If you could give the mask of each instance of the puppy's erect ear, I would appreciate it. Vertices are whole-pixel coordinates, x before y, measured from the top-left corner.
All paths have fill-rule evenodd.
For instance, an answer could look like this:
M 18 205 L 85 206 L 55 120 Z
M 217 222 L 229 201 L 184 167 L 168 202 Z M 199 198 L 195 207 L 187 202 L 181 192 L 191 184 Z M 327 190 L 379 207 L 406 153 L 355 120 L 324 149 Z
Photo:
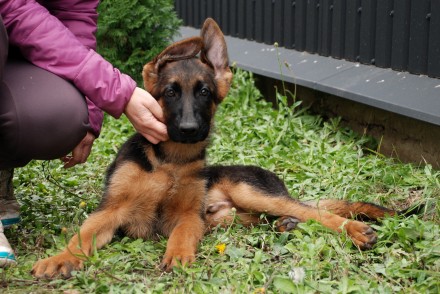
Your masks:
M 208 17 L 205 21 L 201 31 L 201 37 L 203 42 L 203 46 L 201 54 L 201 61 L 211 66 L 215 71 L 215 78 L 217 85 L 218 94 L 221 101 L 226 96 L 232 81 L 232 73 L 229 67 L 229 63 L 226 43 L 222 31 L 214 20 Z
M 168 62 L 192 58 L 200 52 L 203 45 L 201 37 L 191 37 L 175 43 L 169 46 L 165 49 L 157 56 L 150 62 L 144 66 L 142 74 L 144 82 L 144 86 L 147 91 L 151 92 L 153 89 L 157 81 L 157 75 L 160 68 Z

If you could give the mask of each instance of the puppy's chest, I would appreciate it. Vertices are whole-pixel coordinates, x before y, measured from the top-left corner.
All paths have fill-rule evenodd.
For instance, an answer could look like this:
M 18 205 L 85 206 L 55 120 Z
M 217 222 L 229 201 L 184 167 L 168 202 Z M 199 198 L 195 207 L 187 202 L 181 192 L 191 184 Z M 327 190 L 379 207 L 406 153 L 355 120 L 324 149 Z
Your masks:
M 193 167 L 189 168 L 188 166 L 183 167 L 171 166 L 166 166 L 156 171 L 166 174 L 167 181 L 166 190 L 164 190 L 162 199 L 158 202 L 155 217 L 156 219 L 154 231 L 164 235 L 169 235 L 171 231 L 181 219 L 194 214 L 200 215 L 203 212 L 204 200 L 206 193 L 206 187 L 205 180 L 198 175 L 199 170 Z
M 162 186 L 164 189 L 161 203 L 168 204 L 175 201 L 179 204 L 183 204 L 185 198 L 190 198 L 194 201 L 194 197 L 200 197 L 200 193 L 204 194 L 205 180 L 199 176 L 200 171 L 203 167 L 198 165 L 192 166 L 185 165 L 181 166 L 173 164 L 164 164 L 156 169 L 155 173 L 161 173 L 165 179 L 166 184 Z
M 189 215 L 196 214 L 200 215 L 203 210 L 203 204 L 205 193 L 205 180 L 199 176 L 199 169 L 195 166 L 168 164 L 163 164 L 154 168 L 151 172 L 144 173 L 142 178 L 139 179 L 143 188 L 136 193 L 136 197 L 130 200 L 131 210 L 130 220 L 123 228 L 128 235 L 133 237 L 150 238 L 158 234 L 168 236 L 176 225 L 184 218 Z

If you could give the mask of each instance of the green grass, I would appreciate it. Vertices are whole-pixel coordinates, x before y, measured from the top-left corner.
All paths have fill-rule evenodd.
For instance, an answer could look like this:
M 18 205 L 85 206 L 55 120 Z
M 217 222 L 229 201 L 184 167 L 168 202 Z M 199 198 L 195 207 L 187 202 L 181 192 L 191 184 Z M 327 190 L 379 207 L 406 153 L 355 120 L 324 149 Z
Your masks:
M 92 154 L 87 163 L 69 170 L 62 169 L 60 161 L 33 162 L 24 168 L 16 170 L 14 181 L 17 196 L 22 206 L 23 223 L 5 232 L 17 252 L 18 266 L 0 271 L 0 292 L 25 293 L 67 292 L 72 293 L 272 293 L 288 292 L 299 293 L 440 293 L 440 287 L 440 173 L 429 166 L 418 166 L 400 163 L 375 153 L 375 140 L 361 136 L 339 125 L 339 118 L 326 121 L 301 109 L 298 104 L 288 107 L 284 96 L 278 96 L 278 111 L 261 98 L 249 73 L 237 70 L 231 91 L 217 113 L 215 131 L 209 153 L 209 163 L 258 165 L 273 171 L 285 181 L 293 197 L 306 200 L 324 198 L 333 198 L 368 201 L 398 209 L 422 203 L 426 208 L 419 216 L 386 218 L 382 223 L 372 224 L 379 236 L 378 244 L 371 250 L 362 252 L 355 248 L 348 237 L 331 232 L 316 222 L 301 223 L 298 229 L 289 233 L 277 233 L 272 224 L 246 228 L 236 225 L 225 229 L 219 228 L 204 238 L 200 245 L 196 263 L 190 267 L 163 274 L 158 267 L 166 246 L 166 240 L 147 241 L 116 237 L 112 243 L 100 250 L 86 262 L 84 270 L 76 272 L 70 280 L 37 281 L 29 273 L 35 260 L 57 253 L 99 203 L 106 166 L 111 162 L 118 148 L 133 131 L 126 119 L 116 120 L 106 117 L 101 138 L 95 142 Z M 291 272 L 302 272 L 306 275 L 295 282 Z M 223 255 L 215 247 L 220 244 L 227 245 Z

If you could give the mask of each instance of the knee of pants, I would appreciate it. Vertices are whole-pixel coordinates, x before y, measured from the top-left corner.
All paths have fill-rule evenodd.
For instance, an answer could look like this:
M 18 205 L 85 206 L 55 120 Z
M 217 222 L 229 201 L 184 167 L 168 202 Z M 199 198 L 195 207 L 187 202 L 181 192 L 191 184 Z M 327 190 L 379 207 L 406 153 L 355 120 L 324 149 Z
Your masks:
M 83 95 L 70 83 L 59 77 L 22 60 L 16 60 L 7 62 L 4 80 L 0 88 L 0 168 L 22 166 L 33 159 L 45 160 L 58 158 L 67 154 L 81 141 L 89 129 L 87 104 Z

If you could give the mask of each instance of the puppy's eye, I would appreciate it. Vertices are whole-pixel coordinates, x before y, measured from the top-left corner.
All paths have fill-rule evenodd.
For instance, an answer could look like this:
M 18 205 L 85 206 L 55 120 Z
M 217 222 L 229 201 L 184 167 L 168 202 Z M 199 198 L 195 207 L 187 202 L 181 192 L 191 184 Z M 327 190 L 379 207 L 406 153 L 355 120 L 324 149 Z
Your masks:
M 210 91 L 206 88 L 202 88 L 200 92 L 200 95 L 204 96 L 208 96 L 210 93 Z
M 176 96 L 176 92 L 172 89 L 168 89 L 165 91 L 165 95 L 168 97 L 174 97 Z

